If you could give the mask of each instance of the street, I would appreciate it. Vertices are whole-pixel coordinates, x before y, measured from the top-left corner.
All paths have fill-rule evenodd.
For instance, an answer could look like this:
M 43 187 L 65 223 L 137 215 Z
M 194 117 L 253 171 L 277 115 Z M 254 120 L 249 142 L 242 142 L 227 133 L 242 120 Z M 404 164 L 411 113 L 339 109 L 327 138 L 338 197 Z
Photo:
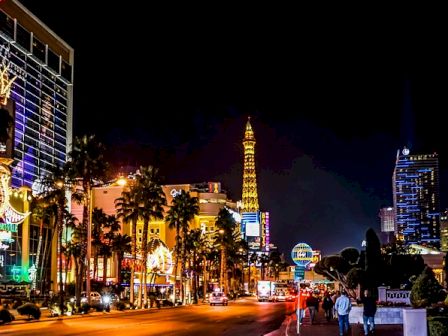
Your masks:
M 244 298 L 234 302 L 229 302 L 229 306 L 215 306 L 203 305 L 145 311 L 136 311 L 101 315 L 97 316 L 84 316 L 77 318 L 69 318 L 0 326 L 0 334 L 5 335 L 31 335 L 35 336 L 58 335 L 168 335 L 191 335 L 198 336 L 227 335 L 231 336 L 242 335 L 248 336 L 255 335 L 263 335 L 278 329 L 283 321 L 286 313 L 293 311 L 293 303 L 281 303 L 257 302 L 255 298 Z

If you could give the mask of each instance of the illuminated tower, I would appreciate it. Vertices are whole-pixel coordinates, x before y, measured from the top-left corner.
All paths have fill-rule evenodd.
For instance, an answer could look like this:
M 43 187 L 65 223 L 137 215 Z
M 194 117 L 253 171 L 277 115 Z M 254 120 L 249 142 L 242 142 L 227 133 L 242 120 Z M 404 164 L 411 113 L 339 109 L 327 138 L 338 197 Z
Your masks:
M 440 221 L 439 198 L 439 173 L 438 156 L 436 153 L 432 154 L 410 154 L 409 149 L 405 148 L 400 152 L 397 153 L 397 158 L 393 176 L 393 190 L 395 214 L 396 221 L 395 230 L 398 239 L 408 244 L 421 244 L 439 247 L 440 242 L 440 229 L 439 225 Z
M 259 208 L 256 177 L 255 162 L 255 145 L 256 143 L 253 130 L 250 122 L 250 118 L 249 116 L 246 126 L 245 135 L 243 140 L 244 152 L 244 164 L 243 177 L 242 200 L 242 205 L 241 212 L 257 212 Z

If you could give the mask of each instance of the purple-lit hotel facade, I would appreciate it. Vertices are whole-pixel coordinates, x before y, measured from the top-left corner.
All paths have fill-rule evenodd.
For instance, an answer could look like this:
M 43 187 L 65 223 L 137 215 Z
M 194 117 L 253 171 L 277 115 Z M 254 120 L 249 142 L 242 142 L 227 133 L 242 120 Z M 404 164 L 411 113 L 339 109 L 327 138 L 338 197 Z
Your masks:
M 14 160 L 11 166 L 12 172 L 12 187 L 31 186 L 38 177 L 47 173 L 50 167 L 65 164 L 68 147 L 72 140 L 73 63 L 74 57 L 74 50 L 16 0 L 3 0 L 0 7 L 0 62 L 5 66 L 9 65 L 9 78 L 17 76 L 12 89 L 11 98 L 15 103 L 15 123 Z

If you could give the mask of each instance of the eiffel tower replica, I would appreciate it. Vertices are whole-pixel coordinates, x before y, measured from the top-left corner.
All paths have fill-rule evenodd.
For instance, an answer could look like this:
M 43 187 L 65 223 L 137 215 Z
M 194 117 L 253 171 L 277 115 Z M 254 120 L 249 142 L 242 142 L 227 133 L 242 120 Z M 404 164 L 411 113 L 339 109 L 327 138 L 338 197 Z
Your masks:
M 252 126 L 250 122 L 250 116 L 246 124 L 245 135 L 243 140 L 244 152 L 243 184 L 242 193 L 242 200 L 241 211 L 242 213 L 249 212 L 256 212 L 259 210 L 259 206 L 257 188 L 256 172 L 255 165 L 255 146 L 256 142 L 253 131 Z

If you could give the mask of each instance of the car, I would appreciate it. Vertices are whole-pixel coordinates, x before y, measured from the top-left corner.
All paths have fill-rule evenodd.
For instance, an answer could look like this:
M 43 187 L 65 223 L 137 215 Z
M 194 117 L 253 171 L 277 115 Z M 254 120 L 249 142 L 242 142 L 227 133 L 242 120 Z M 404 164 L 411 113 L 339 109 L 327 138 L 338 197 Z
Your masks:
M 99 292 L 93 291 L 91 292 L 90 293 L 90 303 L 93 304 L 97 303 L 101 303 L 101 295 Z M 84 291 L 82 292 L 81 293 L 81 303 L 87 303 L 88 300 L 87 299 L 86 292 Z
M 219 304 L 228 306 L 228 299 L 226 295 L 224 293 L 220 292 L 213 292 L 209 297 L 210 306 L 216 305 Z

